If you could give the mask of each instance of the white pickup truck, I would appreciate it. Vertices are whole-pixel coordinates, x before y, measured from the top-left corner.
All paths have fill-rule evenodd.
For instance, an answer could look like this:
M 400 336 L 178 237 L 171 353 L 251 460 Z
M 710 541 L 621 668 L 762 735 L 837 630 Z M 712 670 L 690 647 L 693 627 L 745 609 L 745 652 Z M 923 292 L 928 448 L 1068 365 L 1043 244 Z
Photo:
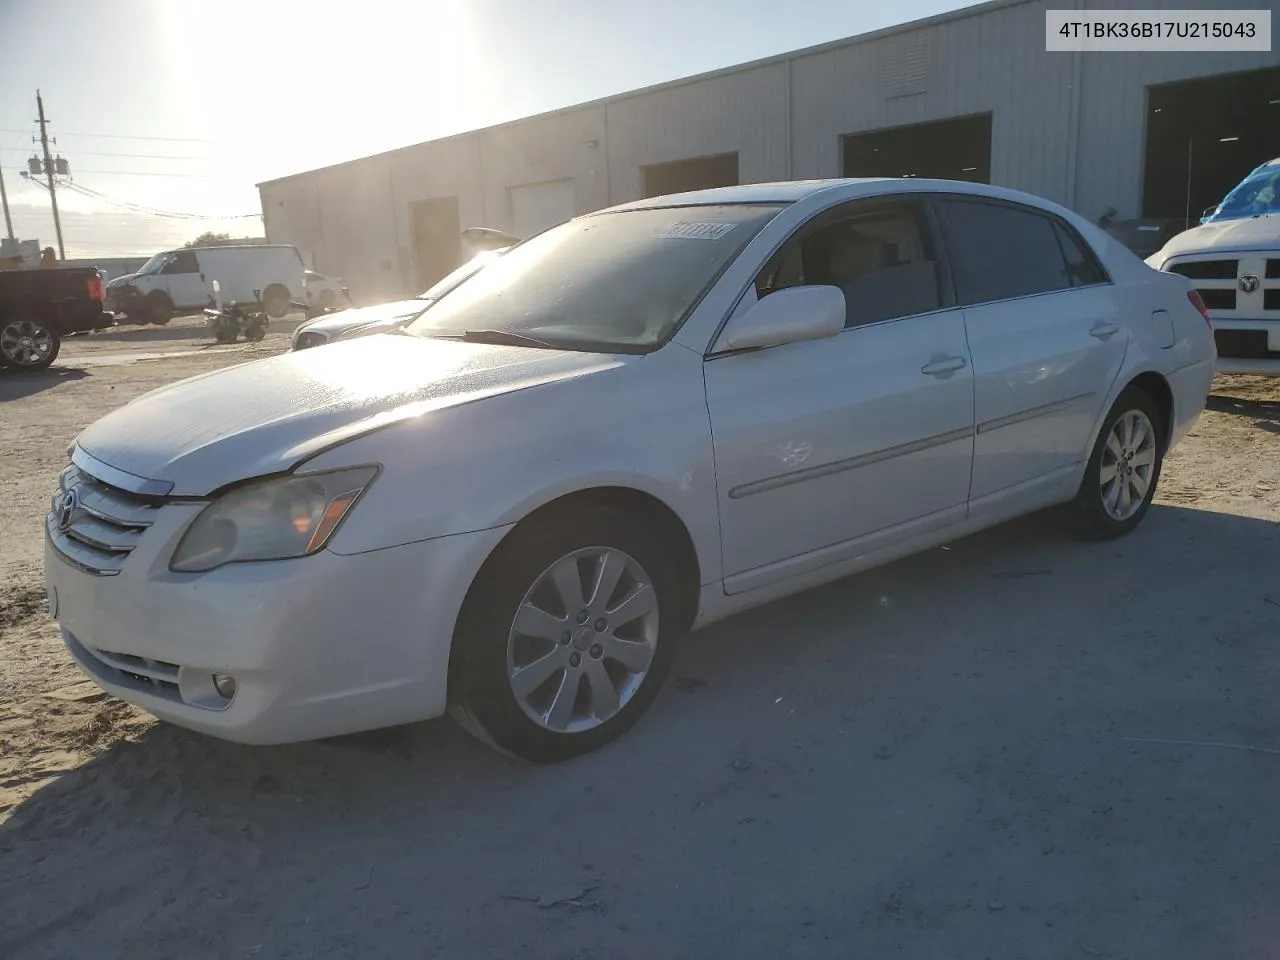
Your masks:
M 1205 304 L 1213 324 L 1218 355 L 1218 371 L 1280 376 L 1280 158 L 1257 167 L 1193 228 L 1177 235 L 1145 262 L 1157 269 L 1178 273 L 1190 279 Z

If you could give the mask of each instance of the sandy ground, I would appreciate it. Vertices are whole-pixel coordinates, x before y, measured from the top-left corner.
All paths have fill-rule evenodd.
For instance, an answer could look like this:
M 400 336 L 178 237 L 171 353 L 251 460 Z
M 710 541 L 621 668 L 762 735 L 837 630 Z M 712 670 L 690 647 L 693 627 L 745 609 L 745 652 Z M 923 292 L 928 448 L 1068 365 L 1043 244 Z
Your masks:
M 258 345 L 214 346 L 191 321 L 164 330 L 128 329 L 69 341 L 57 366 L 42 376 L 0 378 L 0 900 L 0 957 L 549 957 L 1195 957 L 1280 957 L 1280 833 L 1275 816 L 1280 784 L 1280 381 L 1222 377 L 1195 432 L 1168 460 L 1157 506 L 1135 536 L 1105 546 L 1073 542 L 1047 517 L 1031 518 L 747 614 L 690 638 L 652 714 L 612 748 L 555 768 L 525 768 L 486 749 L 443 721 L 291 748 L 240 748 L 159 724 L 96 691 L 70 663 L 44 610 L 40 577 L 41 519 L 70 439 L 101 413 L 156 385 L 286 348 L 286 325 Z

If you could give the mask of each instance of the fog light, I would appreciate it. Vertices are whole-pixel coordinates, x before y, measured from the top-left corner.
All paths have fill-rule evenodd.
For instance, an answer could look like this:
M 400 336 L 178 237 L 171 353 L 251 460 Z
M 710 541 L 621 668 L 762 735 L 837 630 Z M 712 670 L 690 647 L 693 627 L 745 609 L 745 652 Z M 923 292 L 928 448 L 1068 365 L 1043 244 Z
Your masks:
M 232 699 L 235 695 L 237 688 L 237 684 L 234 678 L 228 675 L 216 674 L 212 674 L 212 681 L 217 693 L 228 700 Z

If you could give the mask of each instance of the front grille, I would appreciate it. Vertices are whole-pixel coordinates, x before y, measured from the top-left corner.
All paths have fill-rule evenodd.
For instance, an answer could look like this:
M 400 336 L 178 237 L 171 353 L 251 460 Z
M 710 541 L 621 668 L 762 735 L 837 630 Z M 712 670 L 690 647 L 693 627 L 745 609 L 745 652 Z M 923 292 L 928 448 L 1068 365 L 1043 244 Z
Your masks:
M 1168 268 L 1169 272 L 1177 273 L 1191 279 L 1236 279 L 1238 264 L 1238 259 L 1220 259 L 1188 262 L 1176 264 Z
M 46 523 L 46 531 L 56 551 L 69 564 L 94 575 L 111 576 L 119 573 L 127 556 L 136 546 L 145 529 L 152 524 L 156 508 L 153 502 L 105 483 L 75 465 L 70 465 L 62 472 Z M 73 490 L 74 500 L 68 504 L 67 496 Z
M 1206 308 L 1213 310 L 1234 310 L 1236 306 L 1236 291 L 1232 289 L 1209 289 L 1201 288 L 1197 290 L 1205 304 Z
M 1268 338 L 1265 330 L 1215 330 L 1214 334 L 1218 357 L 1224 358 L 1249 359 L 1280 359 L 1280 352 L 1273 352 L 1268 349 Z
M 1280 289 L 1268 289 L 1264 291 L 1264 310 L 1280 310 Z
M 325 334 L 318 332 L 304 332 L 298 335 L 295 349 L 304 349 L 317 346 L 322 345 L 328 342 L 328 338 Z
M 1265 279 L 1280 279 L 1280 259 L 1269 259 L 1266 261 L 1265 274 Z

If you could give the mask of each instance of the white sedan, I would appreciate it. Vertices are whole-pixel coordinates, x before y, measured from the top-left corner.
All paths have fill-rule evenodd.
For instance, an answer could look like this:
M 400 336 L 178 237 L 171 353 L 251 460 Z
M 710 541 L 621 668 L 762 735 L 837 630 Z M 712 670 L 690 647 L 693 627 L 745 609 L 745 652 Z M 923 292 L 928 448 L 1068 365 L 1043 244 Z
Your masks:
M 1081 532 L 1107 538 L 1129 533 L 1149 510 L 1164 456 L 1203 409 L 1215 362 L 1211 330 L 1184 277 L 1154 271 L 1096 227 L 1063 208 L 1018 192 L 973 184 L 911 179 L 762 184 L 648 199 L 573 220 L 516 247 L 401 331 L 247 364 L 159 389 L 106 416 L 78 436 L 47 520 L 46 575 L 50 604 L 72 656 L 104 689 L 171 722 L 247 744 L 311 739 L 454 713 L 472 730 L 509 753 L 539 762 L 598 747 L 632 725 L 655 697 L 682 635 L 691 628 L 1037 509 L 1063 503 Z

